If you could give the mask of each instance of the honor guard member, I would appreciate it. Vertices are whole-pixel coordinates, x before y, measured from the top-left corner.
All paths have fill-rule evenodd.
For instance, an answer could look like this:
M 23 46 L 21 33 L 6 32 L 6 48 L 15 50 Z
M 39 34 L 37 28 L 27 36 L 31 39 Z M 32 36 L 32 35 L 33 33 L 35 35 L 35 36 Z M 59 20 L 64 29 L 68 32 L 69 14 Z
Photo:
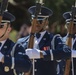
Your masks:
M 49 15 L 50 17 L 53 13 L 52 10 L 49 9 L 49 8 L 42 6 L 41 9 L 41 13 L 38 15 L 36 27 L 36 32 L 34 40 L 34 48 L 32 49 L 27 48 L 28 44 L 27 46 L 28 42 L 29 36 L 18 40 L 18 42 L 21 42 L 22 43 L 24 48 L 25 48 L 26 52 L 26 54 L 31 58 L 29 59 L 33 59 L 34 57 L 35 61 L 35 65 L 34 70 L 35 75 L 57 75 L 56 72 L 56 68 L 57 62 L 54 60 L 59 59 L 57 60 L 61 59 L 65 59 L 70 57 L 71 55 L 70 49 L 63 43 L 61 38 L 60 35 L 55 35 L 55 36 L 51 34 L 50 34 L 45 30 L 44 29 L 48 21 Z M 27 10 L 31 13 L 32 17 L 33 18 L 36 6 L 33 6 L 31 7 Z
M 13 43 L 9 38 L 9 36 L 11 29 L 11 21 L 12 23 L 15 19 L 15 18 L 12 14 L 7 11 L 5 11 L 3 15 L 3 18 L 0 25 L 0 75 L 17 75 L 21 74 L 22 75 L 23 72 L 28 72 L 29 71 L 31 67 L 31 63 L 29 58 L 28 57 L 25 53 L 25 51 L 23 47 L 19 44 L 17 44 L 15 48 L 14 48 L 13 48 L 15 44 L 14 45 L 14 41 Z M 12 50 L 14 49 L 14 54 L 12 57 L 12 53 L 13 51 Z
M 70 75 L 72 75 L 73 72 L 74 75 L 76 75 L 76 17 L 75 15 L 74 20 L 73 24 L 74 24 L 73 28 L 73 32 L 72 45 L 72 59 L 73 59 L 72 63 L 72 67 L 71 70 L 72 68 L 72 73 L 70 73 Z M 68 28 L 70 24 L 71 18 L 71 12 L 69 11 L 70 12 L 65 12 L 63 15 L 64 19 L 66 20 L 66 24 L 65 25 L 67 30 L 67 34 L 63 39 L 64 42 L 66 42 L 68 37 Z

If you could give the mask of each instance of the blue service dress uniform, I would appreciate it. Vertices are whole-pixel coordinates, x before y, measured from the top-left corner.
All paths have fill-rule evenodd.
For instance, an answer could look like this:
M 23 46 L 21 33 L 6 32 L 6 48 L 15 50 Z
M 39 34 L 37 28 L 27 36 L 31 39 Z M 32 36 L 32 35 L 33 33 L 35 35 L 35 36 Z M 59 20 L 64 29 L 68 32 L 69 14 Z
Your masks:
M 28 72 L 29 71 L 31 67 L 31 63 L 28 57 L 25 53 L 25 51 L 23 47 L 21 46 L 19 45 L 21 44 L 17 44 L 15 48 L 14 56 L 13 59 L 14 57 L 14 62 L 12 62 L 12 58 L 11 55 L 12 49 L 14 45 L 14 43 L 10 40 L 8 38 L 2 47 L 0 51 L 1 51 L 1 52 L 4 56 L 4 63 L 1 63 L 0 61 L 0 75 L 18 75 L 23 73 L 24 72 Z M 15 67 L 11 68 L 13 64 L 13 66 Z
M 57 61 L 55 60 L 64 59 L 70 57 L 71 53 L 69 52 L 68 54 L 66 53 L 70 50 L 62 41 L 60 36 L 59 35 L 55 36 L 51 34 L 46 31 L 39 43 L 38 45 L 38 49 L 39 49 L 46 52 L 46 56 L 45 54 L 44 59 L 35 59 L 35 71 L 34 69 L 35 75 L 57 75 L 56 69 L 57 65 Z M 22 43 L 22 46 L 26 49 L 28 47 L 29 35 L 28 37 L 24 37 L 24 38 L 18 40 L 18 42 Z M 50 53 L 51 49 L 55 49 L 53 50 L 52 51 L 53 55 L 53 59 L 51 61 L 51 57 Z M 67 50 L 67 52 L 65 51 Z
M 70 75 L 72 75 L 72 71 L 73 73 L 74 71 L 74 75 L 76 75 L 76 58 L 71 58 L 73 59 L 72 64 L 73 62 L 73 67 L 71 64 Z M 76 50 L 76 34 L 74 37 L 73 35 L 72 44 L 72 50 Z M 68 37 L 68 34 L 63 38 L 63 42 L 67 42 L 66 41 Z M 72 70 L 73 68 L 73 71 Z

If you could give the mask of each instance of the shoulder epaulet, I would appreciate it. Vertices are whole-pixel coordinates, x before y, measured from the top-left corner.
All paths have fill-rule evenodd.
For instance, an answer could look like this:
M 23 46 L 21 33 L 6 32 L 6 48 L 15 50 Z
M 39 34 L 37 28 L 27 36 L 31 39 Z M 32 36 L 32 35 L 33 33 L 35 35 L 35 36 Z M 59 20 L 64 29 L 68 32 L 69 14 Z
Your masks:
M 26 42 L 29 38 L 29 36 L 26 37 L 22 38 L 21 38 L 16 42 L 18 43 L 22 43 L 22 44 Z

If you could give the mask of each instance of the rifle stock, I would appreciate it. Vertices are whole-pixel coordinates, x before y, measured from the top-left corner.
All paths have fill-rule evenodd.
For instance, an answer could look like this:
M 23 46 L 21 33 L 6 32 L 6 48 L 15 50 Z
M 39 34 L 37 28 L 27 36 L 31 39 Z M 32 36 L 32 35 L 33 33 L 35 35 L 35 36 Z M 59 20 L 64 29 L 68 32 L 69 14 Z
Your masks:
M 33 19 L 32 24 L 31 34 L 30 37 L 29 41 L 28 48 L 33 48 L 34 42 L 34 37 L 36 26 L 37 19 Z
M 43 0 L 40 0 L 40 2 L 36 4 L 36 7 L 34 16 L 35 16 L 32 21 L 32 26 L 30 36 L 28 46 L 28 48 L 33 48 L 34 42 L 34 38 L 35 34 L 34 36 L 35 33 L 36 25 L 38 14 L 40 13 L 41 9 L 41 4 Z M 33 64 L 33 68 L 31 72 L 31 70 L 27 73 L 24 74 L 26 75 L 34 75 L 34 63 L 34 59 L 32 60 Z M 32 73 L 33 73 L 33 74 L 32 74 Z
M 2 16 L 0 16 L 0 23 L 1 25 L 2 17 Z
M 69 60 L 66 60 L 65 70 L 64 75 L 69 75 L 71 66 L 71 59 L 67 59 Z M 72 37 L 68 37 L 67 40 L 66 44 L 71 48 L 72 46 Z M 71 21 L 69 27 L 69 34 L 73 34 L 73 21 Z
M 38 20 L 34 19 L 33 18 L 32 25 L 31 34 L 29 39 L 28 48 L 33 48 L 34 42 L 34 37 L 36 25 L 36 21 Z M 32 71 L 31 70 L 27 73 L 24 74 L 26 75 L 32 75 Z M 34 61 L 32 60 L 31 60 L 32 62 Z

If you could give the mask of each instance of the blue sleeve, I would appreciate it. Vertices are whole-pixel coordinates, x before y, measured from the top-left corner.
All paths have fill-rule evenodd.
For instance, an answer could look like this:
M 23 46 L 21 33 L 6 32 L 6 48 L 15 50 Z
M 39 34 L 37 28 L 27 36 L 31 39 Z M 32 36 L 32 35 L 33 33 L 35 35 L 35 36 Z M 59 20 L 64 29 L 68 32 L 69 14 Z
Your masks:
M 65 59 L 71 58 L 71 49 L 63 42 L 61 37 L 59 36 L 57 36 L 55 40 L 55 50 L 51 52 L 53 52 L 53 56 L 55 60 L 58 59 L 56 60 Z
M 14 58 L 14 69 L 15 69 L 20 72 L 28 72 L 31 68 L 32 65 L 30 60 L 26 54 L 25 55 L 25 51 L 24 48 L 20 45 L 18 44 L 15 49 Z M 4 59 L 4 65 L 9 67 L 11 70 L 12 62 L 12 57 L 5 56 Z
M 48 50 L 44 52 L 47 54 L 44 55 L 44 59 L 47 60 L 51 60 L 51 56 L 52 57 L 54 61 L 55 60 L 67 59 L 71 57 L 71 50 L 68 46 L 63 43 L 61 37 L 59 36 L 58 35 L 55 39 L 54 43 L 55 45 L 55 50 L 51 49 L 53 51 Z

